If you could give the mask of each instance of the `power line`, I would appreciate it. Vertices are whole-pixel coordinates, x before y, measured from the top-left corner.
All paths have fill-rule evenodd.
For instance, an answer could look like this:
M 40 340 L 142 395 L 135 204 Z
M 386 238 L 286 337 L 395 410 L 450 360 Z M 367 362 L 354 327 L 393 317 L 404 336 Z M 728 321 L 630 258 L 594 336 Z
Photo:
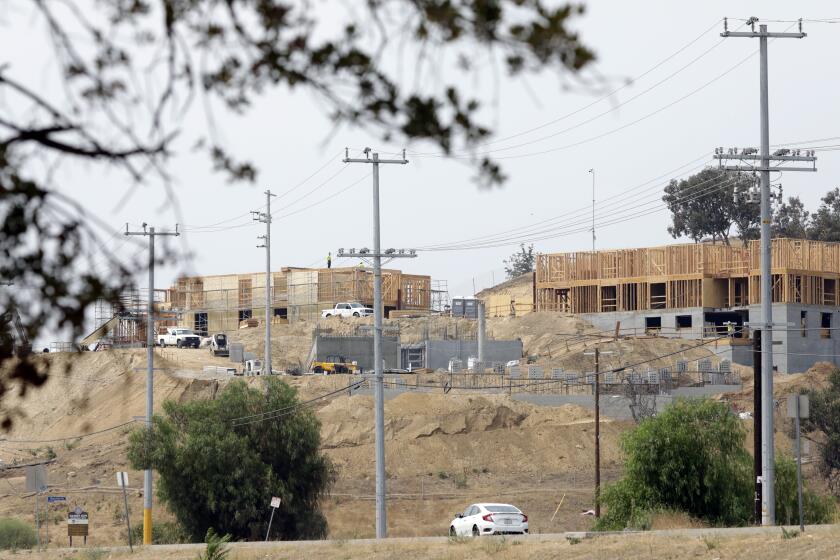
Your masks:
M 0 438 L 0 444 L 13 443 L 40 444 L 43 443 L 53 443 L 62 442 L 70 440 L 79 440 L 115 430 L 135 423 L 138 421 L 132 420 L 92 432 L 67 436 L 58 438 L 37 440 L 21 439 L 12 439 Z
M 445 247 L 468 246 L 474 244 L 471 242 L 491 242 L 500 239 L 509 239 L 509 237 L 501 237 L 506 233 L 522 232 L 522 235 L 529 235 L 537 232 L 531 232 L 527 230 L 534 230 L 544 224 L 548 224 L 560 221 L 565 217 L 564 227 L 568 227 L 568 217 L 582 216 L 589 211 L 589 207 L 582 207 L 575 210 L 571 210 L 529 225 L 502 231 L 494 234 L 489 234 L 446 244 L 430 245 L 420 245 L 416 249 L 429 251 Z M 653 181 L 652 180 L 627 190 L 627 195 L 613 202 L 597 205 L 602 210 L 616 206 L 620 209 L 628 204 L 622 200 L 629 197 L 629 192 Z M 661 189 L 666 184 L 659 184 L 642 191 L 657 190 Z M 708 161 L 689 170 L 683 173 L 688 173 L 706 165 Z M 614 195 L 606 199 L 615 199 L 621 195 Z M 669 173 L 656 178 L 655 180 L 670 174 Z M 633 200 L 638 201 L 638 193 Z M 660 196 L 657 192 L 656 197 Z
M 483 249 L 500 247 L 528 242 L 540 241 L 569 235 L 583 231 L 588 231 L 585 218 L 577 221 L 523 235 L 491 240 L 484 242 L 469 244 L 419 248 L 417 250 L 428 251 L 443 251 Z M 596 222 L 599 227 L 616 224 L 646 216 L 667 209 L 667 205 L 641 211 L 632 211 L 654 204 L 659 204 L 661 199 L 657 198 L 634 205 L 624 205 L 620 208 L 604 214 L 600 216 L 601 222 Z M 675 201 L 687 202 L 705 196 L 714 191 L 729 187 L 737 182 L 737 178 L 731 178 L 718 185 L 714 185 L 693 193 L 689 196 L 675 199 Z M 719 179 L 719 176 L 691 188 L 696 188 L 706 183 Z M 628 212 L 634 212 L 630 215 L 624 215 Z M 607 218 L 613 218 L 607 221 L 602 221 Z M 575 226 L 581 226 L 571 230 Z
M 677 56 L 706 36 L 712 30 L 719 25 L 722 19 L 717 19 L 713 24 L 672 54 L 661 60 L 645 71 L 593 101 L 559 117 L 537 126 L 517 133 L 480 144 L 479 147 L 495 144 L 523 136 L 565 120 L 611 98 L 617 93 L 636 83 L 640 80 Z M 427 153 L 417 152 L 410 152 L 411 155 L 422 156 L 447 155 L 443 152 Z M 613 111 L 631 100 L 629 100 L 612 108 Z M 648 89 L 645 93 L 663 83 L 659 82 L 658 84 Z M 721 44 L 718 41 L 712 49 Z M 706 51 L 701 57 L 710 52 Z M 689 65 L 698 60 L 694 59 Z
M 363 381 L 357 381 L 339 389 L 320 395 L 311 399 L 283 407 L 249 415 L 234 418 L 229 420 L 233 427 L 238 427 L 252 424 L 258 422 L 273 420 L 289 415 L 299 408 L 304 407 L 323 399 L 344 392 L 350 391 L 365 382 Z M 241 420 L 248 420 L 244 422 Z
M 334 162 L 336 158 L 340 155 L 340 151 L 328 157 L 325 162 L 312 173 L 292 187 L 277 195 L 277 199 L 284 197 L 305 184 Z M 199 229 L 209 229 L 241 218 L 250 216 L 250 211 L 212 224 L 200 225 L 185 225 L 185 229 L 194 232 Z M 262 206 L 257 210 L 263 210 L 266 206 Z

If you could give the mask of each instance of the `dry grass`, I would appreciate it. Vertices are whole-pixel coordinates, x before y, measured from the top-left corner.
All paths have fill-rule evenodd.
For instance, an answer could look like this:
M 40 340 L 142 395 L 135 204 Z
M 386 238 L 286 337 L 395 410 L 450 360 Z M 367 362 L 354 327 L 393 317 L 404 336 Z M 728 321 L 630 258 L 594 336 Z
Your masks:
M 840 537 L 840 527 L 833 526 L 811 531 L 794 539 L 782 539 L 780 530 L 762 534 L 703 537 L 698 535 L 680 536 L 665 536 L 658 533 L 603 537 L 572 544 L 564 540 L 550 541 L 487 538 L 442 540 L 433 542 L 394 541 L 379 543 L 344 541 L 310 544 L 278 543 L 270 547 L 243 544 L 235 547 L 229 560 L 293 560 L 309 558 L 351 560 L 355 559 L 376 560 L 444 560 L 466 558 L 491 558 L 501 560 L 517 560 L 522 559 L 545 560 L 558 558 L 584 560 L 631 558 L 651 559 L 700 558 L 727 558 L 773 560 L 793 558 L 814 558 L 827 559 L 840 557 L 837 542 Z M 190 560 L 196 558 L 197 548 L 177 550 L 139 550 L 134 553 L 104 551 L 102 555 L 89 556 L 84 551 L 66 551 L 1 553 L 0 559 L 44 560 L 49 559 L 77 560 L 93 557 L 140 560 Z

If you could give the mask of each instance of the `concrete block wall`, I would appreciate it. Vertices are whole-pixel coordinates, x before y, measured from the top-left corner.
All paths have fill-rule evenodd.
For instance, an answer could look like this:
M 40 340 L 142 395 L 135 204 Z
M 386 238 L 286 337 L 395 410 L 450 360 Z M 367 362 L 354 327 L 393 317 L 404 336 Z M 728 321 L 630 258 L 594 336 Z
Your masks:
M 324 360 L 329 356 L 337 355 L 343 356 L 350 361 L 356 361 L 358 365 L 366 371 L 374 371 L 374 361 L 373 338 L 362 336 L 332 337 L 320 335 L 315 338 L 315 355 L 317 360 Z M 400 347 L 398 338 L 383 336 L 382 341 L 382 351 L 385 369 L 400 367 Z
M 629 329 L 635 329 L 638 334 L 643 334 L 645 329 L 647 317 L 657 317 L 661 319 L 661 336 L 670 336 L 689 339 L 697 339 L 702 338 L 704 314 L 704 308 L 694 307 L 696 308 L 685 308 L 615 312 L 589 313 L 579 314 L 582 318 L 599 330 L 608 331 L 613 331 L 617 322 L 621 322 L 620 327 L 623 333 L 629 333 Z M 685 328 L 677 330 L 677 322 L 675 318 L 679 315 L 688 315 L 692 317 L 691 328 Z
M 778 373 L 797 373 L 805 371 L 818 362 L 830 362 L 840 366 L 840 308 L 831 306 L 775 303 L 773 307 L 774 337 L 774 367 Z M 626 333 L 626 329 L 635 329 L 640 333 L 644 332 L 646 317 L 661 317 L 662 335 L 691 339 L 702 339 L 704 312 L 717 310 L 704 308 L 685 308 L 680 309 L 646 310 L 635 312 L 625 312 L 581 314 L 581 317 L 600 330 L 609 331 L 615 328 L 616 321 L 620 321 L 622 331 Z M 735 346 L 715 349 L 720 359 L 728 359 L 737 364 L 752 366 L 752 346 Z M 762 317 L 760 305 L 752 305 L 745 308 L 748 312 L 749 322 L 754 325 L 761 323 Z M 692 315 L 692 328 L 675 331 L 677 315 Z M 822 316 L 825 312 L 831 316 L 831 329 L 821 329 Z M 807 322 L 803 328 L 801 324 L 803 311 Z

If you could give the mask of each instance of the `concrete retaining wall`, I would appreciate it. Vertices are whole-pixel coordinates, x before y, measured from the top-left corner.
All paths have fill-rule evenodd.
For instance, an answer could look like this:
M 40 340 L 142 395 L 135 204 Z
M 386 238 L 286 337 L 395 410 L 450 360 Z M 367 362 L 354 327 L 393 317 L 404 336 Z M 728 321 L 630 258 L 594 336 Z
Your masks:
M 374 367 L 373 350 L 373 338 L 362 336 L 332 337 L 324 336 L 317 336 L 315 343 L 315 360 L 324 361 L 329 356 L 337 355 L 343 356 L 350 361 L 356 361 L 360 367 L 367 371 L 372 371 Z M 382 350 L 385 369 L 400 367 L 399 361 L 400 355 L 398 337 L 382 337 Z

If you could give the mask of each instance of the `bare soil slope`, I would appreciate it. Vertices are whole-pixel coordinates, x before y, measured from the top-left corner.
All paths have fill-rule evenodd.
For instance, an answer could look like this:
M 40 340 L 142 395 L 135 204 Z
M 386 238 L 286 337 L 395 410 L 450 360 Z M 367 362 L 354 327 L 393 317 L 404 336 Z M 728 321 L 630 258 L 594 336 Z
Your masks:
M 579 514 L 592 506 L 593 448 L 594 427 L 591 412 L 575 406 L 539 407 L 501 395 L 453 393 L 404 394 L 386 402 L 387 466 L 391 533 L 396 536 L 444 534 L 450 516 L 470 503 L 489 499 L 516 503 L 530 514 L 535 532 L 589 528 L 592 519 Z M 128 425 L 78 440 L 73 435 L 96 432 L 143 416 L 145 404 L 145 350 L 118 350 L 78 354 L 50 354 L 39 358 L 52 374 L 47 384 L 24 395 L 12 392 L 4 396 L 3 407 L 14 411 L 15 425 L 0 443 L 0 456 L 6 464 L 54 456 L 49 482 L 52 494 L 64 495 L 91 513 L 93 544 L 121 542 L 123 527 L 121 496 L 115 486 L 115 471 L 130 470 L 132 522 L 140 522 L 142 474 L 128 469 L 125 454 Z M 337 483 L 324 507 L 334 537 L 345 538 L 373 535 L 374 464 L 372 399 L 367 395 L 343 395 L 314 403 L 321 419 L 324 450 L 337 465 Z M 582 352 L 603 335 L 573 316 L 537 313 L 518 318 L 488 320 L 489 331 L 498 338 L 522 338 L 526 352 L 548 366 L 565 358 L 568 368 L 589 366 Z M 212 398 L 228 380 L 201 373 L 202 365 L 230 365 L 227 359 L 212 357 L 206 349 L 157 349 L 154 401 Z M 695 348 L 695 342 L 652 338 L 614 342 L 617 362 L 626 363 L 682 350 L 692 359 L 713 353 L 709 347 Z M 24 490 L 23 470 L 9 469 L 0 474 L 0 516 L 14 516 L 32 520 L 33 500 Z M 276 359 L 292 362 L 308 355 L 314 323 L 274 327 L 272 347 Z M 620 475 L 619 435 L 631 424 L 603 421 L 602 452 L 605 482 Z M 286 377 L 305 401 L 346 386 L 348 379 L 344 376 Z M 432 318 L 395 320 L 405 337 L 420 337 L 436 329 L 470 329 L 474 321 Z M 825 368 L 779 380 L 777 394 L 801 382 L 819 386 L 828 374 Z M 243 329 L 235 334 L 252 351 L 261 351 L 262 329 Z M 49 512 L 52 536 L 64 531 L 65 506 L 53 506 Z M 349 333 L 362 321 L 331 319 L 321 326 Z M 736 407 L 751 401 L 750 383 L 734 399 Z M 165 509 L 156 503 L 155 519 L 167 519 Z M 246 382 L 259 385 L 262 381 L 253 377 Z

